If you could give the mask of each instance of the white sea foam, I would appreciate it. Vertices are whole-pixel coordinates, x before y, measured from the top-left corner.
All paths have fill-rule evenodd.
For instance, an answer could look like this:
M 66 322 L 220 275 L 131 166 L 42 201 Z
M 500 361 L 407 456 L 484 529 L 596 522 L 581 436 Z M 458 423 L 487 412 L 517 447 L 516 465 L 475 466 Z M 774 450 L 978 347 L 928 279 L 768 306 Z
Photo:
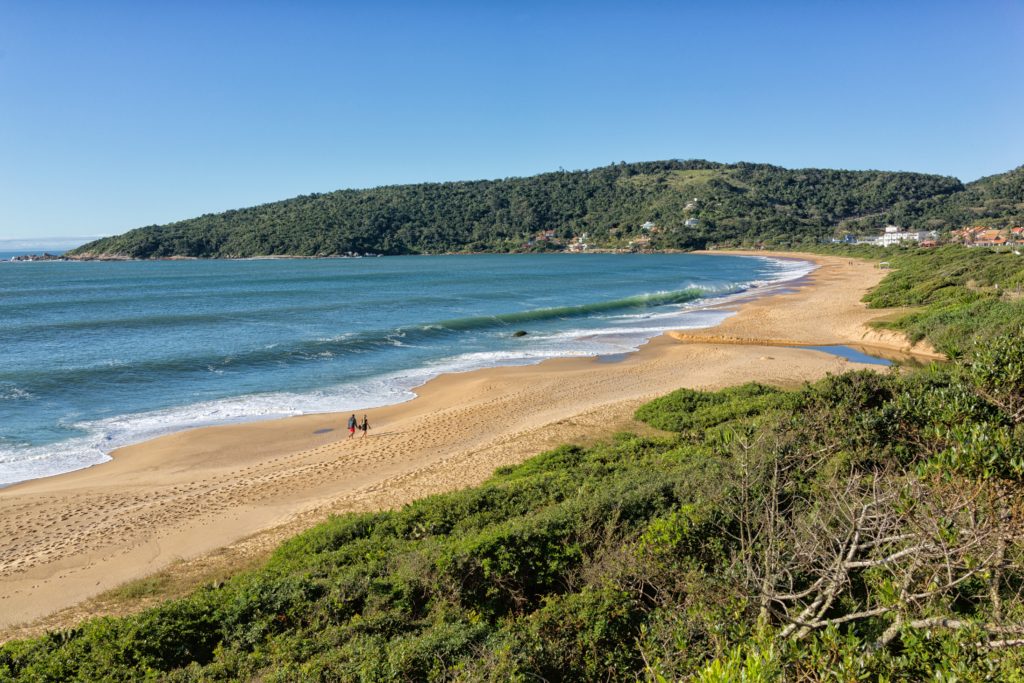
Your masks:
M 399 403 L 413 397 L 411 389 L 422 384 L 437 372 L 420 369 L 304 393 L 276 392 L 237 397 L 65 425 L 82 435 L 56 443 L 33 446 L 0 443 L 0 486 L 81 469 L 110 460 L 109 453 L 118 448 L 174 432 L 205 426 L 278 418 L 315 412 L 333 412 Z
M 808 275 L 819 267 L 813 262 L 794 259 L 759 256 L 753 257 L 770 263 L 777 269 L 778 276 L 769 280 L 757 280 L 750 283 L 757 286 L 776 285 L 799 279 Z
M 17 386 L 6 386 L 4 387 L 0 387 L 0 401 L 20 401 L 29 400 L 33 398 L 31 393 Z

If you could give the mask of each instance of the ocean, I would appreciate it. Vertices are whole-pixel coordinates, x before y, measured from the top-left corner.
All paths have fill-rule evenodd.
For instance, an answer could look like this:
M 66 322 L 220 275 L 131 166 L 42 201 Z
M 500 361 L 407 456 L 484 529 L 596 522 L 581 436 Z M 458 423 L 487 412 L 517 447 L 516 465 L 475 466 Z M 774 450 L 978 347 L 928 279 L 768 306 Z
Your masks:
M 66 472 L 104 462 L 112 449 L 166 433 L 199 426 L 307 413 L 368 408 L 409 400 L 413 389 L 439 374 L 502 365 L 527 364 L 554 357 L 611 356 L 628 352 L 665 330 L 708 327 L 730 314 L 710 307 L 809 273 L 810 263 L 766 258 L 683 254 L 585 254 L 387 257 L 363 259 L 0 263 L 0 485 Z

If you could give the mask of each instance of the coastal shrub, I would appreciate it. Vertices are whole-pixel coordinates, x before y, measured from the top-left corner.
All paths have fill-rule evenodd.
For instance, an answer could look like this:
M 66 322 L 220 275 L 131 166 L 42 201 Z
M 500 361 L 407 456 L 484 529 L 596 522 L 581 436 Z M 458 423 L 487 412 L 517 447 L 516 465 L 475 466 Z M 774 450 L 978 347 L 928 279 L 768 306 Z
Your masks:
M 258 575 L 241 578 L 220 607 L 219 616 L 226 637 L 240 648 L 254 648 L 269 635 L 292 628 L 304 620 L 302 608 L 321 599 L 326 591 L 324 584 L 304 575 L 281 577 Z
M 467 654 L 481 642 L 489 630 L 481 623 L 474 624 L 464 621 L 441 621 L 420 632 L 391 640 L 386 649 L 386 673 L 381 680 L 441 680 L 450 679 L 458 665 L 463 662 Z
M 491 654 L 477 663 L 467 664 L 467 673 L 470 679 L 502 680 L 565 680 L 594 681 L 635 680 L 631 673 L 643 667 L 633 641 L 646 612 L 635 596 L 612 586 L 594 587 L 586 586 L 580 592 L 548 597 L 538 609 L 528 615 L 507 623 L 486 645 Z
M 392 531 L 399 537 L 413 539 L 430 536 L 465 533 L 484 528 L 493 523 L 528 513 L 542 501 L 548 503 L 561 501 L 569 492 L 568 482 L 562 474 L 546 472 L 539 476 L 491 485 L 487 485 L 451 496 L 433 496 L 411 504 L 392 520 Z
M 925 339 L 952 358 L 959 358 L 969 353 L 977 343 L 987 343 L 992 339 L 1009 333 L 1017 326 L 1024 315 L 1024 301 L 1010 301 L 989 297 L 976 300 L 968 304 L 934 305 L 885 325 L 905 333 L 913 343 Z M 979 326 L 987 332 L 978 333 Z
M 848 248 L 826 250 L 860 255 L 888 261 L 893 269 L 864 299 L 872 308 L 909 307 L 914 309 L 899 317 L 876 325 L 904 332 L 914 343 L 926 339 L 936 348 L 952 358 L 958 358 L 971 352 L 975 343 L 984 343 L 1012 332 L 1024 316 L 1024 301 L 1021 289 L 1024 284 L 1024 259 L 1013 253 L 948 245 L 938 249 L 875 250 L 870 255 Z
M 649 566 L 660 565 L 675 570 L 682 557 L 697 561 L 703 569 L 712 569 L 715 563 L 724 559 L 721 546 L 716 536 L 717 526 L 713 517 L 715 511 L 709 506 L 698 506 L 684 503 L 667 514 L 652 518 L 645 526 L 634 542 L 632 552 L 637 560 Z
M 901 201 L 936 199 L 964 192 L 964 186 L 954 178 L 906 173 L 812 169 L 793 170 L 762 164 L 722 164 L 701 160 L 668 160 L 612 165 L 585 171 L 561 171 L 524 178 L 395 186 L 307 195 L 260 206 L 203 216 L 163 226 L 149 226 L 87 244 L 72 252 L 80 254 L 121 254 L 137 258 L 181 256 L 238 258 L 264 255 L 319 256 L 369 252 L 388 254 L 560 250 L 575 236 L 586 232 L 591 244 L 624 248 L 642 232 L 642 223 L 654 220 L 662 230 L 651 236 L 655 248 L 703 249 L 709 243 L 741 243 L 812 244 L 832 232 L 837 221 L 884 214 Z M 550 230 L 552 238 L 537 235 Z
M 779 389 L 756 383 L 749 383 L 715 392 L 706 392 L 687 389 L 680 389 L 640 407 L 635 414 L 635 418 L 662 430 L 679 432 L 691 429 L 709 428 L 732 420 L 758 415 L 771 410 L 784 408 L 793 401 L 791 396 Z
M 308 531 L 284 542 L 275 552 L 275 558 L 282 563 L 290 555 L 301 556 L 330 552 L 356 540 L 369 537 L 379 523 L 389 517 L 390 513 L 378 513 L 350 514 L 340 516 L 332 515 L 327 521 Z
M 998 408 L 1011 423 L 1018 424 L 1024 422 L 1024 343 L 1024 324 L 1019 322 L 1010 333 L 985 343 L 977 344 L 973 355 L 967 363 L 968 375 L 973 385 L 975 392 L 987 402 Z

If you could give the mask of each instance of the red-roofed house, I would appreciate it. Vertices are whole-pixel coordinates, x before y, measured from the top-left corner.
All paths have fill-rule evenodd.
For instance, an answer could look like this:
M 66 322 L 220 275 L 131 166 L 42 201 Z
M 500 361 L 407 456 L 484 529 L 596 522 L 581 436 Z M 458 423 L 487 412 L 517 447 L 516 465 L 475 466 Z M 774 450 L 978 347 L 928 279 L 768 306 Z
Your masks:
M 973 244 L 976 246 L 1005 246 L 1008 242 L 1008 234 L 1006 230 L 992 229 L 987 229 L 977 233 L 974 237 Z

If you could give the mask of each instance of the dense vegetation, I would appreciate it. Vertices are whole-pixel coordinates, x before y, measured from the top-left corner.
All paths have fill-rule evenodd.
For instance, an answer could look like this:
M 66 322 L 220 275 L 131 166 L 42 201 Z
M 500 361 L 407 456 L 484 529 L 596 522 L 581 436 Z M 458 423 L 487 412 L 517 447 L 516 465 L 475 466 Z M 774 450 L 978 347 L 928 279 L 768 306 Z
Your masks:
M 479 488 L 423 499 L 398 511 L 337 517 L 283 544 L 263 568 L 131 617 L 95 619 L 75 629 L 0 647 L 0 680 L 324 680 L 695 680 L 699 681 L 1024 680 L 1024 348 L 1020 323 L 1007 334 L 984 328 L 991 320 L 975 316 L 960 361 L 910 373 L 849 373 L 791 391 L 751 384 L 717 392 L 679 391 L 641 407 L 636 416 L 667 433 L 658 439 L 622 434 L 610 443 L 586 449 L 567 445 L 500 472 Z M 901 304 L 919 298 L 924 313 L 947 305 L 932 271 L 949 254 L 936 251 L 931 263 L 912 257 L 872 295 Z M 972 256 L 971 272 L 954 276 L 953 289 L 1007 274 L 1002 261 Z
M 994 227 L 1012 227 L 1024 224 L 1024 165 L 1009 172 L 982 178 L 965 186 L 964 191 L 920 199 L 901 201 L 883 216 L 859 222 L 861 225 L 868 224 L 875 226 L 891 223 L 912 228 L 931 230 L 946 230 L 978 224 Z
M 946 355 L 955 358 L 997 336 L 1008 334 L 1024 321 L 1024 257 L 1009 252 L 949 245 L 938 249 L 924 250 L 912 247 L 896 248 L 830 246 L 812 247 L 817 251 L 876 259 L 894 269 L 865 299 L 871 308 L 909 307 L 910 312 L 893 320 L 883 322 L 878 325 L 903 332 L 914 342 L 925 338 Z
M 665 161 L 613 165 L 588 171 L 560 172 L 503 180 L 394 186 L 308 195 L 251 208 L 208 215 L 163 226 L 150 226 L 87 244 L 71 253 L 146 258 L 178 256 L 211 257 L 246 257 L 262 255 L 336 255 L 351 252 L 393 254 L 562 248 L 556 243 L 586 233 L 592 245 L 624 247 L 648 220 L 660 227 L 651 247 L 695 249 L 718 242 L 797 244 L 831 236 L 837 223 L 867 216 L 880 216 L 894 207 L 964 192 L 962 184 L 954 178 L 910 173 L 836 171 L 816 169 L 789 170 L 769 165 L 744 163 L 728 165 L 702 161 Z M 553 230 L 557 241 L 528 242 L 544 230 Z

